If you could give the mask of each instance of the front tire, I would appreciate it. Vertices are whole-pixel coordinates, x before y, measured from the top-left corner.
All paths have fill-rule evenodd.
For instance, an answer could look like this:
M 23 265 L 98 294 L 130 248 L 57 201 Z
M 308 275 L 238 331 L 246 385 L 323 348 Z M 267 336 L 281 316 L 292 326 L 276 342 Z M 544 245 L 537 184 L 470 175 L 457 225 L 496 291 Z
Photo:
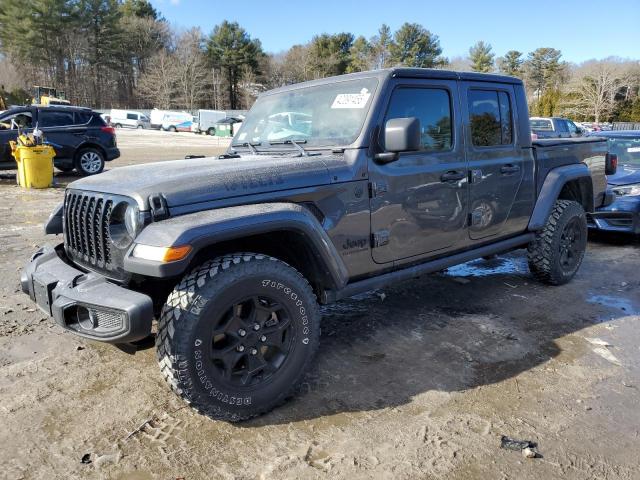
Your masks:
M 281 261 L 269 256 L 251 253 L 238 253 L 207 261 L 188 274 L 172 292 L 162 310 L 156 340 L 157 356 L 161 371 L 172 390 L 198 411 L 213 418 L 229 421 L 241 421 L 271 410 L 289 397 L 309 366 L 318 347 L 320 334 L 320 312 L 314 294 L 308 282 L 298 271 Z
M 169 126 L 168 129 L 168 131 L 173 133 L 177 132 L 177 130 L 175 126 Z
M 528 259 L 529 269 L 536 278 L 545 283 L 553 285 L 559 285 L 567 283 L 573 278 L 581 264 L 586 250 L 587 240 L 587 224 L 585 211 L 578 202 L 566 200 L 557 200 L 551 213 L 543 229 L 537 233 L 535 239 L 528 245 Z

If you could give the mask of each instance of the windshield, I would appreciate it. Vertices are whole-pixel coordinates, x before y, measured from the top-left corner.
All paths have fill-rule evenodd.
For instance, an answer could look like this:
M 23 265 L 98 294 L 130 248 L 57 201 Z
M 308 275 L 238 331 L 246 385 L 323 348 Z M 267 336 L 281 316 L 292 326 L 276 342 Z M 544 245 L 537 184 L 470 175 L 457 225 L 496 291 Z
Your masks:
M 640 135 L 632 137 L 610 138 L 609 137 L 608 142 L 609 153 L 617 154 L 619 163 L 625 165 L 629 165 L 640 168 Z
M 301 141 L 311 146 L 342 146 L 352 144 L 359 134 L 372 101 L 373 95 L 377 86 L 377 78 L 362 78 L 287 91 L 260 97 L 253 106 L 233 142 L 257 144 L 281 143 L 287 140 Z

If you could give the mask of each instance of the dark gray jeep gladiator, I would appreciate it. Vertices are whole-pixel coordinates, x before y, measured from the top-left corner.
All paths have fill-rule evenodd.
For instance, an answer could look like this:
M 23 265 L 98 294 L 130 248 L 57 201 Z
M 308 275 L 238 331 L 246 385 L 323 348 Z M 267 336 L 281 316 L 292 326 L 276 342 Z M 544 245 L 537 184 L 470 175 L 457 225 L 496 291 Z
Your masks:
M 21 275 L 22 289 L 65 330 L 97 341 L 130 344 L 149 336 L 157 318 L 156 346 L 160 368 L 171 388 L 197 410 L 214 418 L 239 421 L 270 410 L 290 396 L 312 360 L 320 339 L 320 305 L 485 256 L 527 247 L 531 274 L 554 286 L 571 280 L 582 262 L 587 240 L 586 213 L 611 201 L 606 189 L 605 169 L 611 169 L 606 142 L 597 138 L 548 140 L 532 143 L 525 92 L 521 80 L 501 76 L 420 69 L 397 68 L 323 79 L 273 90 L 259 96 L 225 155 L 123 167 L 73 182 L 45 226 L 47 233 L 63 235 L 63 243 L 37 250 Z

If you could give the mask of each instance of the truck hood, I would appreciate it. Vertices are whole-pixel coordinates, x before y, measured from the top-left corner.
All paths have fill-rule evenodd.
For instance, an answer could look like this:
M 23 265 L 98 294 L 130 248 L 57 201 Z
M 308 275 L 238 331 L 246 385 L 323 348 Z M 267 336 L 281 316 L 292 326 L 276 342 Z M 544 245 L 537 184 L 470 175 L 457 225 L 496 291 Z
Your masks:
M 304 157 L 294 157 L 290 155 L 247 155 L 240 158 L 224 158 L 212 157 L 158 162 L 117 168 L 98 175 L 84 178 L 70 184 L 68 188 L 111 194 L 123 195 L 135 199 L 142 210 L 149 210 L 148 199 L 150 195 L 163 194 L 170 208 L 184 205 L 242 196 L 330 184 L 330 175 L 326 164 L 322 156 Z
M 607 181 L 609 185 L 618 186 L 627 185 L 629 184 L 640 183 L 640 168 L 633 166 L 620 164 L 618 166 L 616 174 L 607 177 Z

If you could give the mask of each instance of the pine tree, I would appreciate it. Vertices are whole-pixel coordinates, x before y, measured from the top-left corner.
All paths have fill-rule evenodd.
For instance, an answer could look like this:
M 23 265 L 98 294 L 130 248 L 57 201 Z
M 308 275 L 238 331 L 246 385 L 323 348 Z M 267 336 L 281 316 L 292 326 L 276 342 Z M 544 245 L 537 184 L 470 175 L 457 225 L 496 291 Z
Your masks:
M 497 62 L 498 66 L 500 72 L 506 75 L 517 77 L 521 77 L 522 73 L 522 69 L 523 61 L 521 52 L 514 50 L 509 50 L 504 56 L 499 58 Z
M 492 52 L 492 46 L 484 41 L 478 41 L 469 51 L 469 55 L 471 63 L 471 69 L 476 72 L 488 73 L 494 70 L 494 55 Z
M 391 57 L 390 62 L 393 65 L 400 65 L 410 67 L 432 68 L 437 67 L 443 64 L 446 61 L 440 56 L 442 52 L 440 45 L 438 36 L 425 29 L 422 25 L 414 23 L 404 23 L 394 35 L 394 41 L 390 46 Z

